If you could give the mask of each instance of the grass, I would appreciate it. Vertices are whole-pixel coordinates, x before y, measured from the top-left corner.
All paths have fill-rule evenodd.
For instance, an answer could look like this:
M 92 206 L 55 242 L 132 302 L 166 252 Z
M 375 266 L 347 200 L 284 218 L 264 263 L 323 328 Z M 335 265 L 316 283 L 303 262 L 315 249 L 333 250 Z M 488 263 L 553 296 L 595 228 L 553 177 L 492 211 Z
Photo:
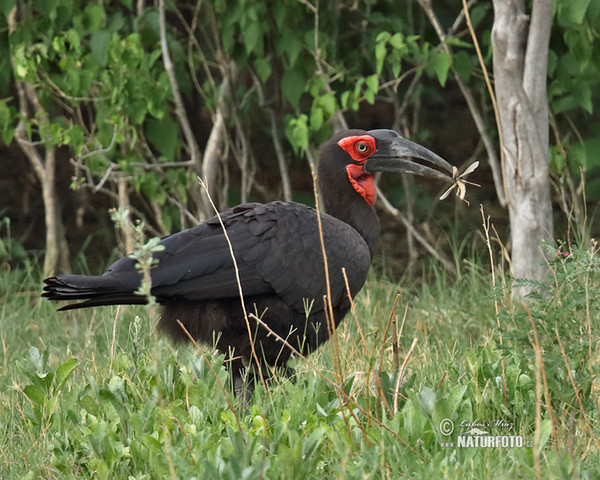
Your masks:
M 296 382 L 278 377 L 267 394 L 258 384 L 250 406 L 243 410 L 230 395 L 222 359 L 209 348 L 175 347 L 154 333 L 158 311 L 142 307 L 104 308 L 63 313 L 55 313 L 55 305 L 39 299 L 40 281 L 34 268 L 24 267 L 0 275 L 0 479 L 98 478 L 103 479 L 222 478 L 248 479 L 363 478 L 600 478 L 598 382 L 600 311 L 600 262 L 596 244 L 572 252 L 569 258 L 553 256 L 549 280 L 541 286 L 544 295 L 529 300 L 527 306 L 512 303 L 499 278 L 494 288 L 488 267 L 475 260 L 461 263 L 457 279 L 432 266 L 423 273 L 428 280 L 418 287 L 405 280 L 399 285 L 372 275 L 356 301 L 356 318 L 349 314 L 337 333 L 338 355 L 329 344 L 307 359 L 295 358 Z M 474 426 L 495 435 L 517 435 L 525 441 L 521 448 L 458 448 L 459 437 Z M 455 430 L 447 437 L 443 433 L 450 419 Z M 391 342 L 393 330 L 399 339 L 396 354 Z M 401 292 L 393 315 L 392 310 L 400 286 Z

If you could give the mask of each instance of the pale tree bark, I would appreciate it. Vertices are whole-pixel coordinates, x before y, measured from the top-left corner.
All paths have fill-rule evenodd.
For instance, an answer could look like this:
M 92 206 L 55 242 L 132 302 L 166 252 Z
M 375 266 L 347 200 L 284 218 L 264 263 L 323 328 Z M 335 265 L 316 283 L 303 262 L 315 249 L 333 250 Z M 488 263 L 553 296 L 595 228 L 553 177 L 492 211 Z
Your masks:
M 543 241 L 551 242 L 553 238 L 553 226 L 549 172 L 549 126 L 546 87 L 548 48 L 552 15 L 552 0 L 533 0 L 531 13 L 527 16 L 524 0 L 494 0 L 494 22 L 492 34 L 494 79 L 501 129 L 501 143 L 504 155 L 504 171 L 510 219 L 513 275 L 517 278 L 541 281 L 546 271 L 541 245 Z M 513 288 L 514 295 L 521 297 L 533 290 L 528 286 Z
M 21 149 L 30 162 L 41 185 L 45 219 L 45 253 L 43 269 L 43 275 L 53 275 L 59 267 L 65 270 L 69 269 L 69 255 L 68 246 L 65 236 L 65 230 L 61 219 L 58 202 L 55 190 L 56 151 L 53 146 L 44 144 L 44 138 L 40 142 L 40 147 L 29 139 L 25 122 L 28 118 L 34 118 L 38 124 L 49 123 L 48 114 L 41 104 L 36 91 L 30 84 L 24 81 L 16 80 L 15 85 L 17 91 L 20 119 L 15 131 L 15 138 Z M 8 21 L 9 36 L 15 31 L 16 25 L 17 7 L 14 7 L 9 16 Z M 11 62 L 14 60 L 11 53 Z
M 217 199 L 217 180 L 219 169 L 221 168 L 227 141 L 227 134 L 226 121 L 228 117 L 228 102 L 231 97 L 232 89 L 237 77 L 237 70 L 233 62 L 229 62 L 223 73 L 223 78 L 218 96 L 216 112 L 215 110 L 213 125 L 205 149 L 201 165 L 201 175 L 206 185 L 207 190 L 204 194 L 205 208 L 210 217 L 214 212 L 208 197 L 209 196 L 213 199 Z

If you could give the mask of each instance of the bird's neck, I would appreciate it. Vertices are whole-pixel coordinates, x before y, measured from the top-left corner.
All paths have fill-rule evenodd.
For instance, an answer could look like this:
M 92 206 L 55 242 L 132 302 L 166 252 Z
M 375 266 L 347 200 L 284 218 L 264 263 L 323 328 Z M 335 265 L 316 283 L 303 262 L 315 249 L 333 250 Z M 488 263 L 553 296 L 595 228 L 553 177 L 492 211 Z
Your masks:
M 322 188 L 322 196 L 324 203 L 326 213 L 346 223 L 352 227 L 363 237 L 367 244 L 372 258 L 377 247 L 380 235 L 380 222 L 373 208 L 358 194 L 350 187 L 348 194 L 339 196 L 328 192 Z M 351 200 L 344 202 L 340 200 L 343 198 Z

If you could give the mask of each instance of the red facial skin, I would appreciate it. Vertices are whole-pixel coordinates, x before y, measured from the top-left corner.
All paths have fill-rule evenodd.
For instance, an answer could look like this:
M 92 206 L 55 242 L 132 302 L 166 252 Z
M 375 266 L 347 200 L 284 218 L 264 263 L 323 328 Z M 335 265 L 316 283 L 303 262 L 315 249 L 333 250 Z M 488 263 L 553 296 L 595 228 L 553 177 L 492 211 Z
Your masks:
M 370 206 L 374 205 L 376 198 L 376 187 L 372 177 L 365 169 L 366 160 L 376 151 L 375 139 L 368 135 L 362 135 L 358 136 L 352 136 L 341 139 L 338 144 L 343 150 L 347 152 L 356 163 L 352 163 L 346 166 L 348 177 L 353 187 L 364 199 Z

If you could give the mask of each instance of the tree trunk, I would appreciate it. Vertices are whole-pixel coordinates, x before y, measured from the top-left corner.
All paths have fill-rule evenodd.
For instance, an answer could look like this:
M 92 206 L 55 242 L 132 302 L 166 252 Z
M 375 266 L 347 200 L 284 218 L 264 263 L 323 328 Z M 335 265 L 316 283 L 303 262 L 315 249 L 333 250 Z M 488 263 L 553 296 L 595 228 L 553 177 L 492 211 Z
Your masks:
M 46 152 L 43 159 L 37 150 L 28 139 L 22 119 L 15 133 L 15 137 L 21 149 L 29 160 L 41 185 L 45 219 L 45 253 L 43 271 L 44 276 L 54 275 L 58 267 L 65 270 L 69 269 L 69 255 L 68 246 L 65 236 L 65 231 L 60 214 L 55 188 L 55 148 L 46 146 Z M 17 89 L 19 93 L 20 101 L 27 103 L 28 94 L 21 95 L 22 92 L 29 89 L 19 85 Z M 28 109 L 24 107 L 22 111 Z
M 55 190 L 55 175 L 56 151 L 53 145 L 44 145 L 45 153 L 43 157 L 28 137 L 25 123 L 30 117 L 30 109 L 34 112 L 34 116 L 38 124 L 49 123 L 48 116 L 40 102 L 34 87 L 25 81 L 20 81 L 16 78 L 15 85 L 18 96 L 19 112 L 21 117 L 15 131 L 15 139 L 33 167 L 41 186 L 45 214 L 46 248 L 43 270 L 44 276 L 53 275 L 58 267 L 64 268 L 65 270 L 69 268 L 69 251 L 61 218 Z M 17 8 L 15 5 L 8 18 L 8 27 L 9 35 L 13 33 L 16 27 Z M 15 61 L 11 51 L 11 62 Z
M 548 48 L 552 15 L 552 0 L 533 0 L 531 15 L 527 17 L 523 0 L 494 0 L 494 23 L 492 33 L 494 78 L 501 130 L 501 143 L 504 155 L 503 169 L 509 208 L 511 234 L 513 275 L 517 278 L 542 281 L 546 270 L 541 246 L 543 241 L 551 242 L 553 238 L 553 225 L 549 175 L 549 128 L 546 86 Z M 529 286 L 513 287 L 513 293 L 519 298 L 534 290 Z

